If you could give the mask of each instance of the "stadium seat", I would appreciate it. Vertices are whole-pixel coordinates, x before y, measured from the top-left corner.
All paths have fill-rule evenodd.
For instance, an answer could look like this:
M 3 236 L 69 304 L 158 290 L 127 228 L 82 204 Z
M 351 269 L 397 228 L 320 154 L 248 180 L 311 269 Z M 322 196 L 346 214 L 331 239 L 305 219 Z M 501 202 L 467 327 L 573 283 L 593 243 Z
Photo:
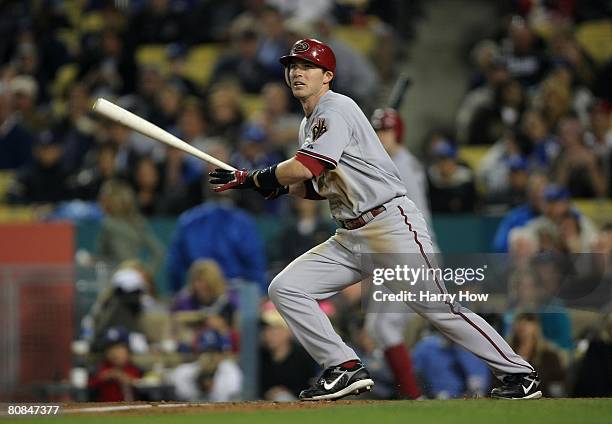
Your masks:
M 364 56 L 369 57 L 373 51 L 376 43 L 376 38 L 372 29 L 368 26 L 360 27 L 349 25 L 341 25 L 334 30 L 333 34 L 356 50 L 362 53 Z
M 606 199 L 573 199 L 573 203 L 581 212 L 587 216 L 597 224 L 602 225 L 610 221 L 612 214 L 612 200 Z
M 6 194 L 6 192 L 12 180 L 14 173 L 13 171 L 0 171 L 0 203 L 3 202 Z
M 261 110 L 263 106 L 263 99 L 260 95 L 243 94 L 241 97 L 241 104 L 247 119 L 250 119 L 256 112 Z
M 37 221 L 36 211 L 32 207 L 20 206 L 12 206 L 0 205 L 0 223 L 16 223 L 33 222 Z
M 600 20 L 587 22 L 580 24 L 576 30 L 576 38 L 579 43 L 590 56 L 601 65 L 612 59 L 612 19 L 604 19 Z
M 472 170 L 476 170 L 481 160 L 483 159 L 490 147 L 486 145 L 479 145 L 477 146 L 461 146 L 459 149 L 459 158 L 465 162 Z
M 189 78 L 201 87 L 205 87 L 208 83 L 212 73 L 215 64 L 220 54 L 223 49 L 223 45 L 211 44 L 202 44 L 192 48 L 187 59 L 186 70 L 187 77 Z
M 162 44 L 147 44 L 139 47 L 136 51 L 135 58 L 136 56 L 136 63 L 140 66 L 153 66 L 158 67 L 164 75 L 168 70 L 168 62 L 166 56 L 166 45 Z

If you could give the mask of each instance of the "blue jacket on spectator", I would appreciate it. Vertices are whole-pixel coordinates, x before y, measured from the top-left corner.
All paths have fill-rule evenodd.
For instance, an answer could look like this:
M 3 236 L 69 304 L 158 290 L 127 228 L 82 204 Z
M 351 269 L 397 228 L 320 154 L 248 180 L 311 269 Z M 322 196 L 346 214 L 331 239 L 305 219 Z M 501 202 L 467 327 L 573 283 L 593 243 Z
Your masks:
M 431 398 L 451 398 L 462 397 L 466 394 L 482 394 L 489 387 L 491 374 L 484 362 L 471 353 L 440 335 L 435 334 L 423 338 L 414 347 L 411 352 L 414 366 L 416 372 L 422 380 L 424 392 Z
M 497 253 L 503 253 L 508 252 L 509 233 L 512 229 L 526 225 L 528 221 L 540 215 L 530 204 L 524 204 L 509 211 L 504 217 L 500 223 L 496 231 L 493 242 L 493 251 Z
M 229 279 L 239 278 L 259 284 L 263 293 L 267 293 L 267 283 L 265 279 L 266 262 L 263 244 L 258 233 L 255 222 L 251 216 L 242 210 L 233 206 L 214 202 L 206 202 L 183 213 L 179 218 L 179 222 L 168 252 L 168 263 L 169 283 L 171 292 L 176 293 L 185 285 L 187 270 L 196 259 L 207 258 L 213 259 L 219 263 L 225 275 Z

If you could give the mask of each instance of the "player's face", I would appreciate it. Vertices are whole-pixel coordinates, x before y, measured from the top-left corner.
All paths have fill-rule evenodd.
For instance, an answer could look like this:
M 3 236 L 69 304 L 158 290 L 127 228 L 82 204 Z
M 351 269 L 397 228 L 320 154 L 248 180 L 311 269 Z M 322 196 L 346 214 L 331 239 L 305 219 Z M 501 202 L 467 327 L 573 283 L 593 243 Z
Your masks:
M 322 91 L 324 85 L 331 81 L 332 72 L 326 71 L 307 61 L 296 59 L 289 67 L 289 80 L 292 92 L 295 97 L 301 100 L 305 100 Z

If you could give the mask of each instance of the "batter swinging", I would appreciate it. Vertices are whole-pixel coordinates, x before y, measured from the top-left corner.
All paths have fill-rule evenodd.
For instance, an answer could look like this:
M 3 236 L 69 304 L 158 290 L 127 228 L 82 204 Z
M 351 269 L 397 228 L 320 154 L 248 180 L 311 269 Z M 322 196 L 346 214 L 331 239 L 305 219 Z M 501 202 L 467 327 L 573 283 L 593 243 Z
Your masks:
M 434 252 L 425 220 L 413 202 L 405 196 L 406 190 L 397 169 L 379 141 L 367 118 L 353 100 L 331 90 L 336 61 L 333 51 L 325 44 L 312 38 L 295 42 L 289 54 L 279 59 L 286 69 L 285 76 L 294 96 L 301 102 L 305 115 L 300 127 L 299 141 L 301 146 L 295 157 L 266 169 L 250 171 L 228 171 L 219 169 L 209 175 L 216 191 L 231 189 L 253 189 L 270 199 L 286 193 L 311 199 L 328 199 L 333 216 L 339 226 L 334 236 L 296 259 L 277 275 L 269 287 L 269 295 L 297 339 L 325 370 L 313 386 L 302 391 L 299 399 L 306 400 L 336 399 L 372 389 L 374 382 L 354 351 L 336 334 L 329 320 L 319 307 L 317 300 L 329 297 L 362 279 L 362 254 L 375 252 L 406 253 L 421 258 L 421 265 L 432 266 L 428 254 Z M 541 397 L 538 377 L 532 366 L 513 351 L 500 335 L 481 317 L 455 303 L 411 302 L 410 306 L 429 321 L 451 340 L 466 348 L 485 361 L 502 382 L 502 386 L 493 390 L 492 397 L 520 399 Z M 424 280 L 419 282 L 421 290 L 446 292 L 441 281 Z

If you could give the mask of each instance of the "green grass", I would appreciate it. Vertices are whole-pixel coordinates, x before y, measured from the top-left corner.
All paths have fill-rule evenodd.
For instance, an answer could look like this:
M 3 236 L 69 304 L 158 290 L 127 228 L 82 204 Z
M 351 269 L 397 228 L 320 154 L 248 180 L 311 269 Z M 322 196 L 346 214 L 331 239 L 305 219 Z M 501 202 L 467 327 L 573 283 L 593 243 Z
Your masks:
M 11 422 L 24 424 L 31 423 L 142 424 L 204 424 L 208 423 L 233 424 L 271 424 L 278 423 L 301 424 L 357 424 L 361 423 L 376 424 L 392 423 L 413 424 L 445 423 L 494 424 L 510 423 L 515 424 L 545 423 L 558 424 L 569 424 L 612 423 L 612 399 L 548 399 L 532 401 L 497 401 L 488 399 L 474 400 L 425 401 L 419 402 L 402 401 L 367 404 L 342 404 L 306 409 L 270 410 L 266 409 L 249 412 L 207 412 L 185 415 L 167 413 L 155 415 L 153 408 L 144 415 L 109 414 L 105 416 L 95 415 L 67 415 L 51 418 L 23 418 L 8 420 L 0 419 L 0 423 Z

